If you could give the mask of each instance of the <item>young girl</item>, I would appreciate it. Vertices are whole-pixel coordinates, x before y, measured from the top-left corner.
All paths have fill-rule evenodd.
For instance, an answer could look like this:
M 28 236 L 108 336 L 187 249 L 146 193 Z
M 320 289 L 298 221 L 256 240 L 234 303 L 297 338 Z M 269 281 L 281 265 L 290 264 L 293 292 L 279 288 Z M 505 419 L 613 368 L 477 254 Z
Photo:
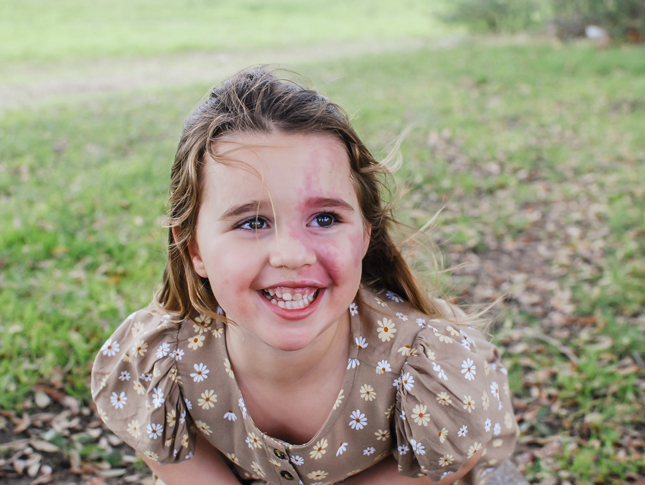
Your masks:
M 372 157 L 340 108 L 321 95 L 259 69 L 238 74 L 212 90 L 209 98 L 187 119 L 172 169 L 168 260 L 162 288 L 150 306 L 129 316 L 101 348 L 93 369 L 91 392 L 106 426 L 144 456 L 151 469 L 167 484 L 201 483 L 232 484 L 254 480 L 275 484 L 370 483 L 484 483 L 492 470 L 512 452 L 517 432 L 506 375 L 496 348 L 476 330 L 462 323 L 466 314 L 426 295 L 390 236 L 393 217 L 380 196 L 387 170 Z

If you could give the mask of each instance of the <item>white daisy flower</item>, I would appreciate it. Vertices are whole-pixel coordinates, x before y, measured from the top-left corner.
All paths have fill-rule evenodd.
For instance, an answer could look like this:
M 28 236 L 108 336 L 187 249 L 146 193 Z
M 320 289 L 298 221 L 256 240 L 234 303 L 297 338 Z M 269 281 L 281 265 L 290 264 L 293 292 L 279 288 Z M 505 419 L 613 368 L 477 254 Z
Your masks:
M 207 390 L 200 394 L 202 395 L 198 400 L 198 404 L 202 409 L 207 410 L 211 408 L 215 407 L 215 403 L 217 402 L 217 396 L 213 390 Z
M 442 456 L 439 460 L 439 465 L 442 467 L 449 466 L 452 462 L 453 464 L 454 459 L 453 455 L 449 454 L 447 454 Z
M 152 374 L 150 373 L 143 373 L 139 378 L 139 379 L 147 382 L 151 381 L 152 378 Z
M 377 450 L 375 448 L 370 446 L 371 447 L 367 447 L 363 452 L 363 456 L 364 455 L 368 456 L 372 454 Z
M 475 405 L 474 401 L 470 395 L 465 395 L 462 401 L 463 403 L 463 409 L 468 410 L 469 413 L 473 411 L 475 409 Z
M 297 455 L 294 455 L 290 457 L 290 461 L 295 465 L 300 466 L 304 464 L 304 460 L 301 456 Z
M 235 414 L 232 410 L 229 410 L 229 411 L 225 413 L 223 417 L 228 420 L 231 421 L 235 421 L 237 420 L 237 416 Z
M 178 348 L 171 352 L 170 355 L 173 358 L 177 361 L 183 360 L 182 359 L 185 353 L 184 350 Z
M 162 358 L 168 355 L 170 351 L 170 347 L 169 344 L 164 342 L 158 348 L 156 352 L 157 359 L 158 358 Z
M 493 432 L 494 436 L 497 436 L 501 434 L 501 427 L 500 423 L 495 423 L 494 427 L 493 428 Z
M 416 321 L 417 324 L 422 328 L 424 328 L 426 326 L 426 322 L 425 319 L 421 318 L 417 318 Z
M 485 431 L 490 431 L 492 423 L 490 419 L 488 417 L 485 422 Z
M 412 447 L 413 452 L 418 455 L 424 455 L 425 453 L 425 446 L 420 442 L 415 441 L 417 440 L 411 439 L 410 444 Z
M 448 432 L 448 430 L 444 427 L 439 431 L 438 436 L 439 438 L 441 443 L 444 443 L 447 438 Z
M 406 416 L 405 411 L 402 411 L 400 415 L 399 414 L 400 419 L 404 420 L 404 421 L 406 420 Z
M 333 410 L 337 409 L 341 404 L 344 398 L 344 391 L 345 390 L 341 389 L 338 395 L 334 405 L 333 408 Z
M 380 339 L 384 342 L 389 342 L 393 337 L 397 330 L 394 323 L 390 320 L 384 317 L 383 320 L 377 320 L 378 326 L 377 330 L 379 339 Z
M 138 420 L 134 420 L 127 424 L 129 425 L 128 426 L 127 430 L 129 434 L 130 434 L 135 438 L 140 436 L 140 431 L 139 422 Z
M 184 424 L 186 420 L 186 410 L 183 410 L 180 416 L 179 422 L 180 420 L 180 424 Z
M 439 378 L 447 381 L 448 380 L 446 375 L 440 365 L 435 362 L 432 362 L 433 370 L 438 373 L 438 376 Z
M 351 315 L 354 316 L 358 314 L 358 307 L 356 303 L 351 303 L 349 308 L 350 312 Z
M 466 436 L 468 431 L 467 429 L 467 425 L 462 425 L 458 432 L 458 437 L 464 437 Z
M 478 451 L 481 449 L 482 449 L 482 444 L 475 442 L 474 444 L 470 446 L 467 457 L 470 458 Z
M 403 445 L 399 445 L 398 448 L 397 448 L 400 455 L 405 455 L 409 450 L 408 446 L 404 444 Z
M 191 450 L 185 457 L 184 459 L 187 460 L 191 459 L 193 457 L 193 453 Z
M 484 409 L 484 410 L 488 410 L 489 406 L 489 398 L 486 392 L 484 391 L 483 390 L 482 401 L 482 405 Z
M 407 321 L 408 320 L 408 316 L 400 312 L 397 312 L 396 315 L 399 319 L 403 321 Z
M 349 358 L 348 362 L 347 369 L 354 368 L 355 368 L 360 365 L 360 361 L 358 359 L 354 358 Z
M 195 373 L 191 373 L 190 376 L 194 378 L 194 382 L 201 382 L 207 378 L 208 378 L 208 373 L 210 372 L 206 365 L 202 363 L 198 364 L 194 364 Z
M 153 403 L 155 407 L 155 408 L 159 408 L 165 401 L 164 394 L 160 388 L 156 387 L 154 388 L 153 389 Z
M 452 401 L 449 394 L 447 392 L 443 391 L 436 396 L 436 400 L 442 405 L 447 405 L 445 406 L 452 404 Z
M 391 372 L 391 367 L 388 361 L 386 360 L 382 360 L 380 361 L 379 361 L 376 367 L 376 373 L 378 374 L 382 374 L 386 372 Z
M 359 430 L 363 429 L 367 424 L 367 420 L 365 414 L 358 409 L 354 411 L 350 416 L 350 420 L 349 425 L 352 429 Z
M 469 358 L 468 358 L 462 362 L 462 368 L 461 372 L 467 380 L 471 381 L 474 380 L 474 377 L 476 373 L 476 367 L 473 360 Z
M 326 478 L 328 474 L 328 472 L 320 470 L 310 472 L 307 476 L 308 478 L 312 480 L 322 480 Z
M 254 434 L 256 433 L 251 432 L 247 437 L 245 441 L 251 450 L 252 449 L 257 448 L 261 448 L 262 444 L 258 437 Z
M 355 341 L 359 349 L 363 349 L 367 347 L 368 346 L 368 342 L 367 341 L 364 337 L 360 336 L 355 338 Z
M 129 381 L 131 377 L 130 373 L 127 371 L 122 371 L 119 377 L 119 380 L 125 381 Z
M 407 392 L 409 392 L 414 386 L 414 381 L 415 383 L 413 376 L 410 375 L 410 373 L 404 373 L 400 378 L 400 384 L 403 389 Z
M 470 350 L 470 347 L 471 345 L 465 338 L 461 340 L 461 344 L 466 350 Z
M 401 297 L 394 293 L 390 291 L 386 291 L 386 296 L 391 300 L 399 303 L 402 302 L 403 302 L 403 299 Z
M 144 356 L 147 351 L 148 345 L 144 340 L 140 339 L 135 344 L 132 348 L 133 353 L 134 355 L 139 354 L 140 356 Z
M 113 392 L 111 396 L 111 402 L 115 409 L 119 409 L 123 408 L 126 403 L 127 399 L 127 398 L 124 392 L 121 392 L 119 395 L 115 392 Z
M 369 384 L 365 384 L 360 388 L 361 398 L 362 398 L 367 401 L 372 401 L 377 398 L 376 397 L 376 393 L 372 386 L 368 385 Z
M 499 387 L 497 383 L 496 382 L 492 382 L 492 383 L 490 386 L 491 393 L 498 399 L 500 399 Z
M 418 404 L 413 408 L 411 416 L 415 423 L 420 426 L 427 426 L 430 420 L 430 417 L 427 411 L 427 405 Z
M 390 438 L 390 431 L 388 430 L 383 430 L 379 429 L 378 431 L 374 433 L 376 436 L 378 441 L 388 441 L 386 440 Z
M 244 401 L 242 397 L 241 396 L 238 400 L 238 405 L 242 412 L 243 418 L 246 418 L 247 409 L 246 409 Z
M 336 455 L 337 456 L 342 455 L 346 450 L 346 448 L 348 444 L 347 442 L 342 442 L 344 443 L 341 443 L 337 450 Z
M 326 438 L 324 438 L 319 441 L 318 441 L 314 447 L 310 452 L 310 458 L 317 460 L 321 458 L 326 453 L 326 449 L 328 445 L 328 442 Z
M 103 355 L 110 356 L 110 357 L 116 355 L 116 353 L 120 350 L 118 342 L 115 340 L 113 341 L 110 337 L 104 344 L 101 348 Z
M 147 425 L 147 430 L 148 436 L 152 439 L 156 439 L 160 437 L 161 437 L 163 430 L 163 426 L 164 425 L 160 424 L 151 423 Z
M 192 405 L 191 401 L 186 398 L 184 398 L 185 403 L 188 410 L 192 410 Z

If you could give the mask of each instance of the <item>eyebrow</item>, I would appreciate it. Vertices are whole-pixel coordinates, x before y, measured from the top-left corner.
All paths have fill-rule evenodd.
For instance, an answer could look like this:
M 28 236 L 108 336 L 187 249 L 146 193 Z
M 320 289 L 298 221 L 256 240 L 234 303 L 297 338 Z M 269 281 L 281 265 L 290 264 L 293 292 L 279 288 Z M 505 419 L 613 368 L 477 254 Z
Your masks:
M 341 199 L 335 198 L 329 198 L 320 197 L 316 198 L 307 199 L 306 206 L 311 207 L 323 207 L 344 209 L 353 212 L 354 208 L 350 204 L 345 201 Z
M 227 210 L 223 214 L 219 219 L 221 220 L 229 218 L 237 217 L 251 212 L 254 213 L 260 212 L 266 205 L 266 203 L 262 201 L 255 200 L 244 204 L 232 207 Z
M 247 203 L 232 207 L 225 211 L 219 219 L 222 220 L 224 219 L 238 217 L 245 214 L 252 213 L 257 213 L 261 211 L 266 207 L 267 203 L 263 201 L 254 200 Z M 354 208 L 348 203 L 342 199 L 319 197 L 307 199 L 305 206 L 308 207 L 315 207 L 338 208 L 353 212 Z

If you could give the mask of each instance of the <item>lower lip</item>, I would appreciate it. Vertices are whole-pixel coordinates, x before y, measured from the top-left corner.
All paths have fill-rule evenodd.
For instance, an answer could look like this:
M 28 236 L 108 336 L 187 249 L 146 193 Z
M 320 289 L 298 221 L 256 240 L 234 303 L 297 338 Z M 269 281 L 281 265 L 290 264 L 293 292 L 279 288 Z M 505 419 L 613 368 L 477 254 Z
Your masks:
M 301 309 L 290 309 L 282 308 L 272 303 L 263 296 L 262 291 L 257 292 L 260 299 L 277 315 L 281 318 L 287 320 L 300 320 L 305 318 L 312 314 L 316 309 L 319 302 L 325 293 L 326 289 L 320 288 L 318 291 L 318 295 L 312 303 L 306 307 Z

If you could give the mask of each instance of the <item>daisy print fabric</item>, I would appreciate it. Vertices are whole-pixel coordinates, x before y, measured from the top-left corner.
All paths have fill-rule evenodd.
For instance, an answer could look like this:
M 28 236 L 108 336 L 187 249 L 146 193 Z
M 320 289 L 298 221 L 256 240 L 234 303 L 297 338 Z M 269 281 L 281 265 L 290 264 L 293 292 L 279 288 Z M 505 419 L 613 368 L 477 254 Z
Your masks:
M 478 330 L 423 315 L 393 292 L 375 293 L 362 288 L 348 310 L 351 321 L 351 346 L 345 379 L 325 424 L 308 443 L 289 443 L 268 435 L 256 427 L 244 403 L 226 349 L 226 326 L 201 314 L 179 323 L 154 311 L 152 306 L 130 316 L 102 347 L 95 362 L 92 377 L 92 393 L 100 414 L 111 430 L 138 451 L 161 463 L 176 463 L 192 458 L 196 434 L 201 433 L 227 460 L 240 477 L 278 484 L 333 484 L 362 471 L 393 454 L 399 465 L 400 474 L 412 477 L 427 476 L 435 482 L 456 471 L 475 453 L 483 449 L 483 455 L 474 470 L 475 483 L 484 483 L 489 472 L 513 451 L 517 432 L 506 375 L 497 350 Z

